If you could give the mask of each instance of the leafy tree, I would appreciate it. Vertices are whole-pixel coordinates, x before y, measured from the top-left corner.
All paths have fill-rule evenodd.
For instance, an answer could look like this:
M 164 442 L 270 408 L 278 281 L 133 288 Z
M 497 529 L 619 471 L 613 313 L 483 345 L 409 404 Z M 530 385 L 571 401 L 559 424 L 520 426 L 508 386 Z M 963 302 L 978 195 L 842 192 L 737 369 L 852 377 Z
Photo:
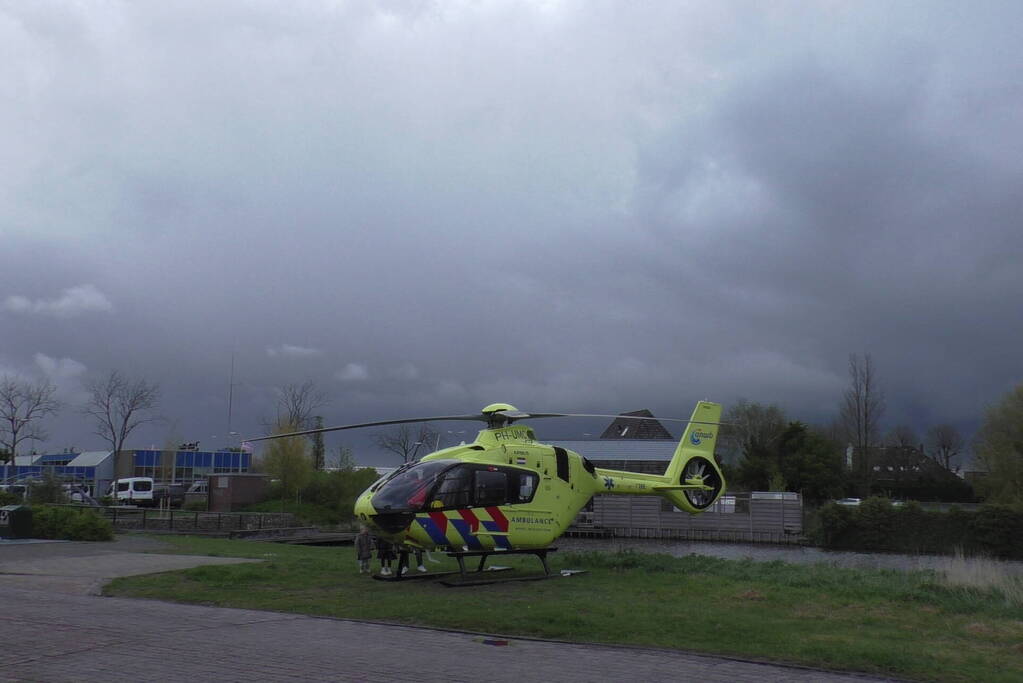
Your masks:
M 741 454 L 741 459 L 735 469 L 735 483 L 751 490 L 770 490 L 772 486 L 784 486 L 784 482 L 778 479 L 780 473 L 777 462 L 777 443 L 785 429 L 786 419 L 783 411 L 775 405 L 765 405 L 742 399 L 728 409 L 723 421 L 722 438 L 727 447 Z
M 32 503 L 37 504 L 59 504 L 67 502 L 67 497 L 63 487 L 63 483 L 51 469 L 47 468 L 40 479 L 31 483 L 28 496 Z
M 802 422 L 793 421 L 783 425 L 780 431 L 769 439 L 755 439 L 748 442 L 743 458 L 736 469 L 736 482 L 752 490 L 789 491 L 800 491 L 807 501 L 817 502 L 841 496 L 845 479 L 843 457 L 840 446 L 820 431 L 812 429 Z
M 775 405 L 766 405 L 741 399 L 728 409 L 723 420 L 722 440 L 747 458 L 762 452 L 774 445 L 785 428 L 786 418 L 782 409 Z
M 975 451 L 978 458 L 987 470 L 987 475 L 980 485 L 989 502 L 1011 504 L 1023 503 L 1023 384 L 1020 384 L 987 410 L 984 422 L 976 438 Z
M 316 432 L 312 437 L 312 450 L 313 466 L 315 470 L 320 471 L 324 469 L 325 463 L 325 448 L 323 434 L 322 432 Z M 323 429 L 323 420 L 321 416 L 315 416 L 314 421 L 314 429 Z
M 820 432 L 812 429 L 803 423 L 796 421 L 789 424 L 779 441 L 778 449 L 780 473 L 784 478 L 789 490 L 799 491 L 808 502 L 819 502 L 841 496 L 844 483 L 844 473 L 843 458 L 840 446 Z
M 4 375 L 0 380 L 0 448 L 0 457 L 13 464 L 13 458 L 17 453 L 18 445 L 25 440 L 36 440 L 45 441 L 47 435 L 39 423 L 41 419 L 54 414 L 59 410 L 60 404 L 54 397 L 57 387 L 47 380 L 42 380 L 34 383 L 14 376 Z
M 279 482 L 283 497 L 297 497 L 302 488 L 306 485 L 313 471 L 312 462 L 307 452 L 308 439 L 299 436 L 274 439 L 270 441 L 263 463 L 264 470 Z M 275 433 L 286 434 L 297 430 L 296 425 L 286 424 L 278 428 Z

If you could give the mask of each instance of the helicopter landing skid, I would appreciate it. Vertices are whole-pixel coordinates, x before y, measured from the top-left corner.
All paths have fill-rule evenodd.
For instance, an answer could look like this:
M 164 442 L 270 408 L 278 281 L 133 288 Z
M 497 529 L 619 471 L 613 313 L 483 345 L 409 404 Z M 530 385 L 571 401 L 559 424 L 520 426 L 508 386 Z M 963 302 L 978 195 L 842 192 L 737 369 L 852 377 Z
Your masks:
M 399 581 L 435 579 L 459 574 L 459 571 L 449 571 L 426 573 L 412 573 L 407 571 L 400 576 L 397 572 L 388 576 L 383 576 L 379 574 L 374 574 L 372 578 L 377 580 L 390 582 Z
M 474 574 L 482 574 L 487 558 L 493 555 L 530 554 L 534 555 L 541 561 L 544 571 L 544 575 L 536 578 L 545 578 L 550 576 L 550 569 L 547 560 L 547 553 L 557 551 L 555 547 L 537 549 L 503 550 L 451 551 L 446 554 L 450 557 L 454 557 L 458 563 L 462 580 L 466 578 L 465 557 L 479 557 L 479 563 Z

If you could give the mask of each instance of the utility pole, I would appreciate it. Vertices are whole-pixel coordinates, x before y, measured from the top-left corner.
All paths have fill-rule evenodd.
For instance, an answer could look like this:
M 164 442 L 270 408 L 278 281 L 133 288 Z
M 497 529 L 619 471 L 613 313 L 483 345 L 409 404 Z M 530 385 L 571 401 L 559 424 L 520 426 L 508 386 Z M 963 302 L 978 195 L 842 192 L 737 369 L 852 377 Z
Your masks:
M 235 361 L 235 350 L 232 348 L 230 371 L 229 386 L 228 409 L 228 434 L 233 434 L 232 428 L 233 406 L 234 369 Z

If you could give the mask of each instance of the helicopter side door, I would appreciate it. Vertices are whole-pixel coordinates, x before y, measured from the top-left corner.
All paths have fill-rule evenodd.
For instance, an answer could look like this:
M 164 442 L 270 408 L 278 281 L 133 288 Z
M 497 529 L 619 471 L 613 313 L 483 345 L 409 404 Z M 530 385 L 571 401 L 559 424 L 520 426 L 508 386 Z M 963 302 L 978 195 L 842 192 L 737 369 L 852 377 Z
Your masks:
M 539 475 L 534 471 L 501 466 L 465 463 L 447 470 L 437 483 L 428 497 L 427 512 L 419 514 L 409 530 L 411 537 L 426 536 L 432 545 L 475 550 L 497 548 L 512 549 L 515 545 L 508 515 L 515 513 L 515 507 L 530 503 L 535 496 L 539 483 Z

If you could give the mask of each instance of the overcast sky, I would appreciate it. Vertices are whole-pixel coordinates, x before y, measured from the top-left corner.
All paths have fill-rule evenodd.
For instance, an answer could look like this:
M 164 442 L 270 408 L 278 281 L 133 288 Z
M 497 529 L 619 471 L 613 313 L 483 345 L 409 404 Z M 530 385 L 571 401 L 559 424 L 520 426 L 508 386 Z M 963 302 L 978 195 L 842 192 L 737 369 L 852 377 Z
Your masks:
M 139 432 L 130 445 L 142 447 L 173 437 L 226 446 L 229 376 L 234 353 L 233 429 L 250 435 L 273 409 L 275 387 L 312 378 L 331 400 L 323 415 L 327 424 L 476 410 L 498 400 L 532 410 L 619 412 L 647 407 L 659 415 L 686 417 L 696 400 L 777 402 L 792 418 L 824 423 L 836 415 L 851 352 L 870 352 L 887 399 L 886 427 L 905 422 L 922 431 L 941 420 L 974 429 L 987 405 L 1021 380 L 1023 253 L 1023 4 L 1016 2 L 399 2 L 9 2 L 0 8 L 0 371 L 54 381 L 67 407 L 49 426 L 49 447 L 103 448 L 75 407 L 83 401 L 82 380 L 116 370 L 161 384 L 164 422 Z

